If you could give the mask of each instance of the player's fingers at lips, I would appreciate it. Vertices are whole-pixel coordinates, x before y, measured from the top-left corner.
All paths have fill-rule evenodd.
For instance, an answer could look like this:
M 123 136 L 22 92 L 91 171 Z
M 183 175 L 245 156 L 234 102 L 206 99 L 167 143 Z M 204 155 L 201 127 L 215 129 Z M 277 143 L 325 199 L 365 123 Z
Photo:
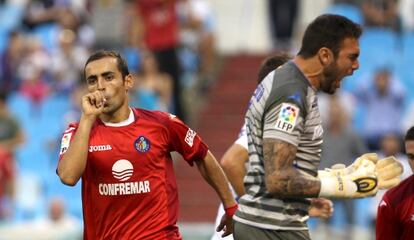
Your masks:
M 104 98 L 102 93 L 98 91 L 97 91 L 93 93 L 95 98 L 95 106 L 99 108 L 103 104 L 103 100 Z
M 88 97 L 89 102 L 91 105 L 95 105 L 96 99 L 95 95 L 94 94 L 90 94 Z

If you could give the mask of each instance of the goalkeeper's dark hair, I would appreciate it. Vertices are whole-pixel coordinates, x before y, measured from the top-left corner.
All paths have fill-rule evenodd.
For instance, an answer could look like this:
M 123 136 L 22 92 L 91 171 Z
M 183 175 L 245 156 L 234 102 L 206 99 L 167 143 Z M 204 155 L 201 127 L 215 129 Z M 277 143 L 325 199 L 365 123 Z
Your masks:
M 405 141 L 414 141 L 414 126 L 412 126 L 407 132 L 405 137 Z
M 125 60 L 119 53 L 115 51 L 104 50 L 100 50 L 95 52 L 86 60 L 84 71 L 85 74 L 85 69 L 88 64 L 93 61 L 108 57 L 115 58 L 117 61 L 117 67 L 118 69 L 121 73 L 123 78 L 125 78 L 128 74 L 129 76 L 129 70 L 127 64 Z
M 262 63 L 260 68 L 258 72 L 258 84 L 262 82 L 265 77 L 271 72 L 291 59 L 291 58 L 288 54 L 281 52 L 279 52 L 272 56 L 265 59 Z
M 329 48 L 333 53 L 335 58 L 337 57 L 344 40 L 347 38 L 359 39 L 362 33 L 362 29 L 360 25 L 354 22 L 343 16 L 331 14 L 325 14 L 318 17 L 310 23 L 305 31 L 304 35 L 302 39 L 302 45 L 298 55 L 302 56 L 305 59 L 315 56 L 320 49 L 324 47 Z

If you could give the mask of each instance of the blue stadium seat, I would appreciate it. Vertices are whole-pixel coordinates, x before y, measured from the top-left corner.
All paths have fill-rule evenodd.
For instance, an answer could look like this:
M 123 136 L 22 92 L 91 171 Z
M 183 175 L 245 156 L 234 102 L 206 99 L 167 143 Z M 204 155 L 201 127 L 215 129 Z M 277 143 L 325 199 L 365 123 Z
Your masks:
M 360 47 L 361 51 L 360 60 L 361 65 L 369 70 L 374 70 L 377 68 L 387 66 L 392 70 L 395 66 L 395 59 L 400 58 L 399 45 L 400 41 L 398 35 L 390 29 L 380 28 L 367 28 L 363 33 L 360 39 Z
M 0 28 L 5 30 L 8 32 L 18 27 L 22 21 L 24 10 L 24 5 L 20 4 L 12 3 L 6 3 L 4 4 L 3 4 L 0 10 L 0 19 L 1 25 L 0 23 Z
M 341 3 L 339 4 L 335 4 L 329 7 L 325 12 L 328 13 L 341 15 L 346 17 L 357 23 L 362 24 L 363 24 L 364 20 L 364 18 L 361 11 L 358 7 L 355 6 L 350 4 Z
M 50 52 L 57 48 L 58 46 L 58 36 L 59 28 L 58 24 L 54 23 L 50 23 L 48 24 L 43 24 L 36 27 L 33 31 L 34 35 L 39 38 L 39 39 L 46 51 Z
M 31 121 L 30 120 L 31 118 L 32 108 L 30 100 L 18 93 L 14 92 L 8 96 L 8 107 L 13 115 L 21 122 Z
M 411 32 L 407 32 L 403 33 L 402 38 L 402 48 L 403 52 L 402 57 L 405 61 L 410 61 L 411 63 L 414 62 L 414 32 L 410 31 Z
M 126 60 L 128 62 L 128 66 L 131 72 L 137 72 L 140 70 L 142 62 L 142 58 L 141 53 L 139 49 L 130 47 L 126 47 L 123 52 Z
M 32 220 L 36 218 L 42 214 L 45 210 L 45 205 L 43 188 L 43 184 L 41 180 L 36 173 L 31 172 L 27 171 L 20 171 L 17 178 L 16 185 L 16 194 L 15 201 L 14 218 L 13 216 L 15 222 L 21 221 Z
M 73 187 L 67 186 L 60 182 L 59 178 L 54 171 L 50 171 L 47 178 L 45 186 L 46 199 L 50 199 L 54 197 L 60 197 L 67 200 L 66 205 L 67 209 L 70 214 L 82 219 L 82 211 L 81 188 L 81 180 Z
M 414 92 L 410 90 L 414 89 L 414 72 L 412 68 L 413 68 L 414 62 L 414 58 L 411 60 L 407 59 L 403 59 L 401 60 L 396 68 L 396 73 L 402 84 L 407 91 L 406 90 L 407 103 L 410 101 L 414 100 Z

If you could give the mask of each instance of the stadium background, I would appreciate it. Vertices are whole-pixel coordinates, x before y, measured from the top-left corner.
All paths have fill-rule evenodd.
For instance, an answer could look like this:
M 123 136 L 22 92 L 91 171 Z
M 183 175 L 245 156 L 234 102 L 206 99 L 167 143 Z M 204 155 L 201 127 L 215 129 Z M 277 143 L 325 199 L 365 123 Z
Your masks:
M 143 108 L 173 111 L 171 77 L 158 71 L 151 53 L 141 40 L 141 23 L 134 18 L 135 1 L 97 0 L 37 0 L 2 0 L 0 4 L 0 76 L 1 92 L 7 92 L 7 110 L 2 109 L 0 119 L 10 113 L 19 123 L 23 138 L 15 140 L 14 160 L 4 158 L 0 162 L 2 172 L 6 161 L 14 161 L 14 173 L 10 178 L 0 177 L 1 190 L 8 181 L 13 183 L 12 195 L 0 191 L 0 239 L 79 239 L 82 229 L 80 186 L 68 187 L 61 184 L 55 173 L 61 134 L 68 122 L 76 121 L 80 113 L 76 100 L 85 91 L 81 76 L 84 61 L 93 50 L 102 48 L 115 49 L 123 53 L 138 81 L 136 90 L 131 94 L 132 104 Z M 202 136 L 218 159 L 237 136 L 248 100 L 256 84 L 256 72 L 262 60 L 273 52 L 283 50 L 295 54 L 305 27 L 317 15 L 328 12 L 342 14 L 365 26 L 361 42 L 360 70 L 344 81 L 339 95 L 350 120 L 350 126 L 373 151 L 384 152 L 383 145 L 371 147 L 372 135 L 365 129 L 366 124 L 376 126 L 371 131 L 381 137 L 392 135 L 400 137 L 408 127 L 414 123 L 414 77 L 414 0 L 365 0 L 357 1 L 311 0 L 289 1 L 296 4 L 295 14 L 290 21 L 288 15 L 272 21 L 269 12 L 271 0 L 182 0 L 177 3 L 177 22 L 180 26 L 177 47 L 181 67 L 180 84 L 186 122 Z M 176 156 L 175 166 L 180 198 L 179 224 L 185 239 L 209 239 L 214 230 L 214 222 L 219 201 L 215 194 L 202 179 L 197 170 L 188 166 Z M 346 226 L 344 209 L 335 204 L 335 214 L 330 224 L 311 220 L 313 238 L 373 239 L 372 222 L 375 217 L 375 199 L 356 200 L 352 226 Z M 391 73 L 387 93 L 392 95 L 383 102 L 365 100 L 366 93 L 375 92 L 374 75 L 383 68 Z M 384 104 L 393 106 L 391 110 L 380 115 L 383 127 L 365 121 Z M 272 34 L 271 27 L 288 25 L 293 22 L 291 35 L 280 37 Z M 326 96 L 322 96 L 321 109 L 325 122 L 329 117 Z M 276 12 L 279 17 L 287 12 L 288 7 L 281 4 Z M 57 221 L 49 216 L 50 208 L 54 211 Z M 0 128 L 0 137 L 7 130 Z M 401 148 L 395 152 L 401 154 Z

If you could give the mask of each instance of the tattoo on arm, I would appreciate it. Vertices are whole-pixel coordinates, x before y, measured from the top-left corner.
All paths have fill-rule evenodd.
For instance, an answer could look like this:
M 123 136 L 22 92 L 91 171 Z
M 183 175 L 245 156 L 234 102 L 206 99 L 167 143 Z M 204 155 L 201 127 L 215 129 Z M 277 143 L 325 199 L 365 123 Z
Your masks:
M 275 139 L 263 139 L 264 166 L 265 170 L 266 186 L 269 192 L 278 197 L 283 198 L 308 197 L 314 197 L 318 196 L 320 189 L 320 183 L 318 179 L 309 175 L 301 174 L 293 165 L 297 150 L 297 147 L 287 142 Z

